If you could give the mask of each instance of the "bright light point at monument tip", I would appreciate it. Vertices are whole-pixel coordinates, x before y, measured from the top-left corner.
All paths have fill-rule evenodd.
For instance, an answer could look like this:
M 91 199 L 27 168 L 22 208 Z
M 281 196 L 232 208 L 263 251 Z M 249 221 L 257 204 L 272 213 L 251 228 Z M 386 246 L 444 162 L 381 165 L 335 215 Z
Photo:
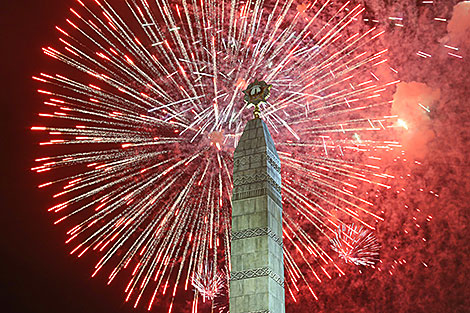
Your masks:
M 138 310 L 178 312 L 277 312 L 271 307 L 243 307 L 248 303 L 260 303 L 266 282 L 271 285 L 265 293 L 289 313 L 308 307 L 323 313 L 332 310 L 335 294 L 339 297 L 351 290 L 366 298 L 359 285 L 396 291 L 389 276 L 403 277 L 417 265 L 432 269 L 435 262 L 425 251 L 433 243 L 434 203 L 442 186 L 430 185 L 426 170 L 437 171 L 429 163 L 431 145 L 440 135 L 436 115 L 449 102 L 448 91 L 435 80 L 426 81 L 426 71 L 444 66 L 465 67 L 468 57 L 467 1 L 450 5 L 434 1 L 383 3 L 376 1 L 188 1 L 126 1 L 75 1 L 63 22 L 56 27 L 58 39 L 42 49 L 55 73 L 41 73 L 34 76 L 35 89 L 44 103 L 31 129 L 38 138 L 40 153 L 31 169 L 45 179 L 36 185 L 52 197 L 48 208 L 57 227 L 67 232 L 66 244 L 80 262 L 95 262 L 90 275 L 122 289 L 125 301 Z M 444 72 L 449 81 L 457 79 L 452 72 Z M 366 311 L 375 310 L 371 303 L 364 303 Z M 451 158 L 460 173 L 461 162 Z M 386 303 L 375 308 L 386 313 Z M 262 259 L 263 252 L 277 262 Z M 426 34 L 423 24 L 436 32 Z M 379 297 L 367 294 L 369 300 Z

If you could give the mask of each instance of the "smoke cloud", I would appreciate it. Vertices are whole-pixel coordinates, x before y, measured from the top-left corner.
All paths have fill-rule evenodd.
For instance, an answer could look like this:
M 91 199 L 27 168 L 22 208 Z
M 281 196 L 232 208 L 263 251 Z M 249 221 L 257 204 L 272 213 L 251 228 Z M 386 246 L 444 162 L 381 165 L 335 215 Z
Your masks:
M 403 82 L 398 84 L 396 91 L 393 97 L 392 114 L 400 116 L 399 124 L 403 129 L 401 132 L 401 142 L 408 155 L 415 159 L 420 159 L 424 157 L 428 150 L 427 145 L 435 136 L 431 121 L 429 114 L 434 108 L 440 97 L 440 89 L 432 88 L 423 83 L 415 82 L 407 83 Z
M 447 26 L 448 36 L 446 36 L 445 40 L 447 43 L 459 46 L 464 44 L 470 42 L 470 1 L 461 2 L 454 6 L 452 17 Z

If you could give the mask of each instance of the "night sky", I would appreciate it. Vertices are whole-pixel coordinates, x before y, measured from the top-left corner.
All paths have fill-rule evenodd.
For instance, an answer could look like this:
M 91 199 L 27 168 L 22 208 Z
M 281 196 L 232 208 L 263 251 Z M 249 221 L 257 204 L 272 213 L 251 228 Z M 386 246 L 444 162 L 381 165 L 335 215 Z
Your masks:
M 337 277 L 316 286 L 320 300 L 315 302 L 307 293 L 296 303 L 289 301 L 286 312 L 426 312 L 470 312 L 470 245 L 469 241 L 470 201 L 470 2 L 453 7 L 459 1 L 434 1 L 435 5 L 409 0 L 395 1 L 363 1 L 369 15 L 384 18 L 401 14 L 407 17 L 407 28 L 391 26 L 381 42 L 390 49 L 390 62 L 399 73 L 400 81 L 393 96 L 392 114 L 403 116 L 410 130 L 400 134 L 407 158 L 420 162 L 401 162 L 401 171 L 410 175 L 398 181 L 394 187 L 405 191 L 384 197 L 381 203 L 384 207 L 408 205 L 421 210 L 415 214 L 386 213 L 387 221 L 379 232 L 379 238 L 387 247 L 382 258 L 389 261 L 402 257 L 409 261 L 391 269 L 391 273 L 366 270 L 361 274 L 353 267 L 345 267 L 351 271 L 346 277 Z M 69 0 L 5 1 L 1 5 L 2 47 L 3 61 L 7 68 L 2 77 L 4 113 L 2 117 L 2 176 L 2 258 L 3 298 L 0 311 L 8 313 L 39 312 L 147 312 L 143 306 L 138 311 L 124 303 L 121 288 L 106 285 L 105 279 L 89 277 L 95 261 L 91 258 L 77 259 L 64 244 L 66 238 L 64 226 L 53 226 L 54 217 L 46 211 L 51 202 L 49 193 L 36 189 L 44 181 L 30 170 L 35 158 L 43 154 L 37 145 L 38 137 L 29 130 L 38 121 L 37 114 L 41 109 L 43 99 L 35 91 L 39 85 L 30 78 L 41 72 L 53 72 L 61 67 L 42 53 L 41 48 L 57 41 L 54 27 L 68 16 Z M 396 233 L 401 224 L 406 225 L 414 215 L 421 219 L 432 216 L 431 220 L 423 223 L 423 229 L 406 235 Z M 433 56 L 425 59 L 417 55 L 418 50 Z M 416 105 L 422 103 L 429 111 L 426 115 Z M 449 23 L 435 21 L 434 17 L 447 18 Z M 447 52 L 455 52 L 464 58 L 453 57 Z M 442 45 L 460 47 L 457 52 Z M 398 252 L 394 252 L 393 245 L 399 246 Z
M 7 94 L 2 102 L 6 111 L 2 118 L 2 129 L 6 127 L 1 137 L 3 160 L 1 180 L 2 200 L 2 268 L 2 302 L 0 311 L 7 313 L 47 312 L 133 312 L 130 306 L 123 305 L 122 292 L 112 288 L 103 288 L 105 284 L 91 279 L 89 271 L 92 262 L 77 263 L 75 257 L 69 255 L 64 243 L 66 237 L 62 228 L 52 226 L 53 221 L 47 211 L 50 194 L 38 192 L 37 186 L 41 179 L 30 171 L 35 157 L 40 154 L 36 142 L 29 129 L 37 119 L 35 116 L 38 112 L 41 99 L 35 91 L 37 87 L 31 76 L 55 65 L 42 53 L 41 48 L 56 38 L 54 27 L 58 21 L 62 21 L 70 6 L 66 1 L 9 1 L 1 3 L 2 52 L 6 69 L 2 79 L 3 89 Z

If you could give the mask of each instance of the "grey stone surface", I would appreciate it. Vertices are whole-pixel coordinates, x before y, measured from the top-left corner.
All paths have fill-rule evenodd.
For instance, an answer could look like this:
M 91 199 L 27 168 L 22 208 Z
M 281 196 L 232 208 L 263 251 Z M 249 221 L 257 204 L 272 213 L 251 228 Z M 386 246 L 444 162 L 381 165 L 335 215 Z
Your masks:
M 231 268 L 230 295 L 230 313 L 285 313 L 284 284 L 284 270 L 282 244 L 282 215 L 280 161 L 273 142 L 266 125 L 261 119 L 253 119 L 247 123 L 234 154 L 234 159 L 232 211 Z

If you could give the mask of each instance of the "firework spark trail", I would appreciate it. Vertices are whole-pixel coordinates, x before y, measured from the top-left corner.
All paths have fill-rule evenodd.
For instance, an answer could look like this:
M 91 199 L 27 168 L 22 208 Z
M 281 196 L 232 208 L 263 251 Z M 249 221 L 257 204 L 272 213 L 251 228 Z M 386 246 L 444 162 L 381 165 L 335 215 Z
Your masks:
M 53 196 L 63 201 L 49 209 L 60 215 L 56 223 L 67 221 L 75 224 L 68 233 L 67 243 L 77 242 L 72 251 L 80 257 L 86 253 L 101 254 L 93 275 L 110 268 L 109 284 L 122 272 L 130 276 L 126 290 L 126 300 L 134 299 L 135 306 L 148 297 L 147 308 L 151 309 L 167 291 L 171 291 L 170 312 L 177 290 L 186 290 L 193 276 L 211 263 L 213 276 L 219 267 L 230 268 L 230 211 L 232 154 L 244 125 L 251 115 L 243 100 L 241 92 L 251 78 L 267 79 L 273 84 L 271 100 L 262 107 L 261 116 L 272 129 L 282 163 L 284 194 L 284 239 L 288 290 L 294 300 L 300 283 L 305 284 L 316 299 L 312 284 L 331 277 L 330 270 L 345 274 L 323 248 L 319 237 L 333 239 L 337 228 L 353 221 L 370 229 L 383 220 L 377 208 L 361 194 L 361 186 L 390 189 L 387 182 L 392 176 L 382 172 L 377 153 L 399 147 L 390 131 L 396 124 L 397 117 L 388 115 L 389 102 L 381 96 L 399 81 L 380 81 L 370 71 L 386 61 L 386 49 L 371 46 L 384 33 L 374 27 L 359 33 L 350 29 L 363 11 L 362 7 L 347 3 L 339 7 L 328 0 L 311 2 L 303 12 L 295 10 L 294 1 L 175 1 L 128 1 L 122 8 L 103 1 L 90 3 L 79 1 L 65 27 L 57 27 L 62 49 L 44 48 L 44 53 L 73 69 L 66 76 L 41 73 L 33 78 L 45 86 L 38 91 L 47 98 L 45 112 L 39 114 L 46 126 L 34 126 L 31 130 L 47 132 L 51 139 L 39 144 L 56 147 L 57 154 L 37 159 L 38 165 L 32 169 L 38 172 L 54 171 L 58 177 L 39 186 L 63 188 Z M 302 266 L 309 267 L 309 274 L 303 274 Z

